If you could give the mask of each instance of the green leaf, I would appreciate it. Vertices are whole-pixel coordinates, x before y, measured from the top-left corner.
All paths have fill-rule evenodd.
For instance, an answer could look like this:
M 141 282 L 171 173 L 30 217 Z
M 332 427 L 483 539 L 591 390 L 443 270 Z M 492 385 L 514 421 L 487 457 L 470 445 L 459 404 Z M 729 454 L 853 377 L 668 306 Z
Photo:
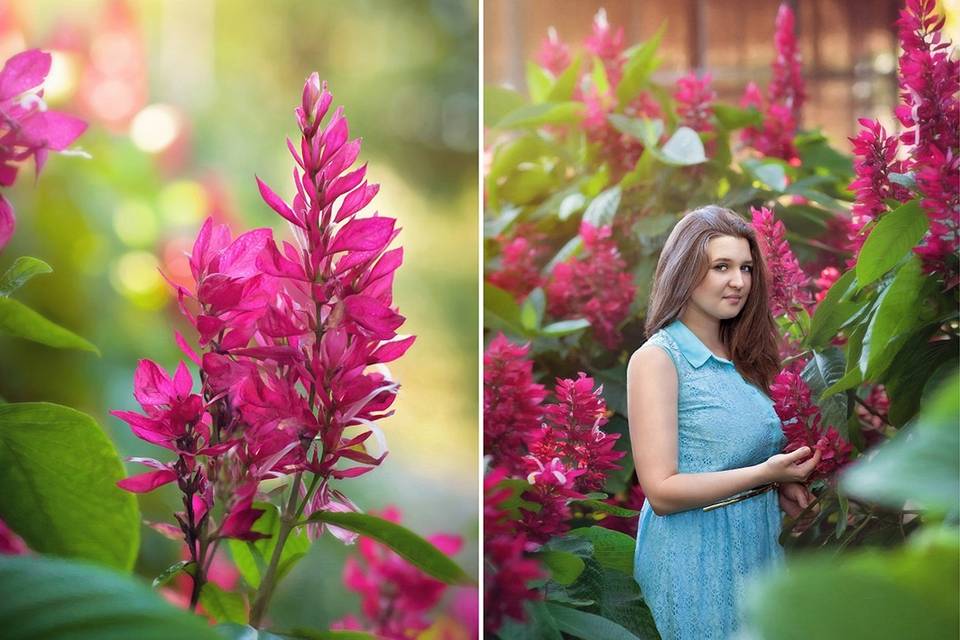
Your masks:
M 756 108 L 752 107 L 744 109 L 725 104 L 715 104 L 713 107 L 714 114 L 722 127 L 729 131 L 751 126 L 757 127 L 762 126 L 763 116 Z
M 620 186 L 614 186 L 604 191 L 591 201 L 583 215 L 582 220 L 597 228 L 611 225 L 619 206 L 621 200 L 622 192 Z
M 913 191 L 917 191 L 917 185 L 915 176 L 911 173 L 903 173 L 889 172 L 888 177 L 890 182 L 907 188 Z
M 247 619 L 246 605 L 242 595 L 238 593 L 225 591 L 212 582 L 205 582 L 202 587 L 200 595 L 200 603 L 206 612 L 219 622 L 245 623 Z
M 484 238 L 495 238 L 505 231 L 519 216 L 523 210 L 521 207 L 507 206 L 497 216 L 484 221 Z
M 38 555 L 34 556 L 0 556 L 0 624 L 5 640 L 34 640 L 40 638 L 47 640 L 167 640 L 174 638 L 213 640 L 220 638 L 205 620 L 174 607 L 140 581 L 95 565 Z
M 811 330 L 806 342 L 808 346 L 815 349 L 824 347 L 835 337 L 841 326 L 855 311 L 862 307 L 862 303 L 847 302 L 844 298 L 848 292 L 856 283 L 854 269 L 844 273 L 831 287 L 824 298 L 817 307 L 811 322 Z
M 17 403 L 0 405 L 0 509 L 0 517 L 37 552 L 90 560 L 116 569 L 130 571 L 138 551 L 140 526 L 136 498 L 117 487 L 115 483 L 125 476 L 123 465 L 113 445 L 91 417 L 67 407 L 48 403 Z
M 608 94 L 610 87 L 603 61 L 599 58 L 594 58 L 591 79 L 598 96 L 604 96 Z
M 916 423 L 903 429 L 890 441 L 880 446 L 872 456 L 860 460 L 841 476 L 841 488 L 851 494 L 898 509 L 909 499 L 930 509 L 955 510 L 960 501 L 960 429 L 956 428 L 960 420 L 960 377 L 956 373 L 939 389 L 930 403 L 922 410 Z
M 278 506 L 264 502 L 256 502 L 254 507 L 265 511 L 254 524 L 251 530 L 271 536 L 250 542 L 234 539 L 228 540 L 231 556 L 245 582 L 254 589 L 259 588 L 263 575 L 275 549 L 281 523 Z M 308 553 L 310 545 L 309 539 L 303 529 L 290 532 L 281 552 L 278 568 L 277 581 L 283 578 L 297 562 Z
M 510 293 L 493 285 L 488 282 L 484 282 L 483 291 L 484 319 L 484 325 L 493 329 L 500 329 L 518 334 L 523 333 L 520 316 L 520 307 Z
M 551 579 L 561 584 L 566 585 L 572 584 L 582 572 L 584 568 L 584 561 L 578 556 L 568 552 L 547 550 L 537 554 L 536 557 L 546 566 L 550 569 L 551 575 Z
M 190 573 L 192 576 L 192 565 L 195 563 L 191 560 L 181 560 L 171 565 L 155 578 L 152 583 L 152 587 L 156 589 L 169 583 L 175 576 L 181 572 Z
M 532 61 L 526 62 L 526 74 L 527 88 L 532 102 L 537 103 L 545 101 L 550 90 L 553 84 L 553 79 L 550 73 Z
M 509 113 L 496 123 L 495 128 L 502 129 L 537 127 L 549 124 L 573 124 L 579 122 L 583 114 L 583 104 L 578 102 L 564 102 L 554 103 L 546 102 L 540 104 L 523 106 Z
M 939 378 L 945 370 L 955 368 L 958 349 L 958 341 L 953 339 L 929 341 L 930 334 L 938 328 L 926 328 L 914 332 L 899 350 L 890 367 L 890 374 L 885 380 L 885 388 L 890 401 L 888 417 L 891 424 L 898 427 L 902 426 L 915 415 L 920 406 L 924 391 L 928 381 L 944 381 Z
M 574 319 L 555 322 L 543 327 L 540 332 L 543 335 L 553 337 L 560 337 L 572 334 L 584 330 L 590 326 L 590 320 L 582 319 Z
M 812 358 L 803 369 L 801 376 L 810 389 L 813 397 L 820 409 L 825 425 L 837 428 L 841 435 L 847 438 L 846 427 L 848 408 L 848 400 L 846 396 L 841 394 L 833 395 L 827 398 L 822 397 L 823 392 L 844 377 L 846 363 L 842 352 L 834 347 L 824 351 L 815 351 Z
M 587 640 L 638 640 L 638 637 L 623 627 L 603 617 L 561 605 L 550 603 L 545 604 L 562 632 Z
M 17 258 L 13 264 L 4 274 L 0 279 L 0 296 L 8 296 L 36 275 L 44 274 L 52 272 L 52 268 L 45 262 L 36 258 L 23 256 Z
M 767 188 L 772 191 L 782 193 L 787 187 L 787 179 L 784 166 L 780 162 L 766 161 L 744 161 L 742 164 L 754 178 L 760 182 Z
M 530 332 L 535 332 L 541 325 L 544 314 L 546 303 L 545 293 L 541 287 L 537 287 L 530 292 L 521 307 L 521 323 L 524 329 Z
M 616 88 L 616 94 L 620 109 L 631 102 L 647 84 L 651 75 L 659 65 L 660 60 L 656 57 L 656 53 L 666 29 L 665 21 L 650 39 L 632 51 L 623 67 L 623 75 Z
M 858 288 L 862 288 L 874 282 L 892 268 L 920 242 L 928 228 L 928 220 L 920 205 L 919 200 L 915 199 L 882 216 L 871 231 L 860 251 L 856 266 Z
M 547 264 L 542 271 L 543 274 L 551 274 L 556 265 L 566 261 L 575 256 L 579 255 L 583 248 L 583 242 L 582 237 L 578 234 L 565 243 L 561 248 Z
M 577 500 L 571 501 L 571 504 L 580 505 L 597 511 L 606 513 L 620 517 L 633 517 L 638 516 L 640 512 L 607 503 L 600 500 L 589 499 L 587 500 Z
M 888 367 L 896 352 L 895 344 L 903 341 L 918 322 L 917 308 L 924 288 L 924 277 L 920 260 L 912 254 L 908 261 L 902 265 L 891 282 L 880 294 L 875 312 L 869 323 L 864 337 L 860 359 L 860 368 L 865 379 L 875 380 Z
M 525 619 L 522 623 L 506 616 L 501 627 L 495 635 L 502 640 L 564 640 L 555 622 L 546 607 L 543 601 L 526 601 L 523 605 Z
M 571 63 L 556 79 L 546 99 L 551 102 L 564 102 L 572 100 L 577 81 L 579 77 L 579 72 L 582 60 L 579 55 L 573 59 Z
M 644 143 L 644 147 L 657 147 L 664 130 L 664 122 L 660 119 L 652 119 L 643 117 L 639 118 L 633 118 L 620 114 L 613 113 L 607 116 L 608 121 L 620 132 L 631 136 Z
M 99 351 L 93 344 L 62 327 L 48 320 L 33 310 L 16 300 L 0 296 L 0 332 L 57 348 L 68 348 L 89 351 L 99 355 Z
M 571 535 L 578 536 L 588 540 L 594 545 L 594 556 L 601 565 L 614 569 L 631 576 L 633 575 L 633 566 L 636 541 L 630 536 L 621 532 L 596 526 L 575 529 L 570 532 Z
M 259 630 L 249 625 L 230 622 L 216 624 L 215 628 L 220 637 L 230 640 L 288 640 L 286 638 L 299 637 L 286 634 L 278 635 L 265 630 Z
M 473 584 L 473 580 L 455 563 L 451 559 L 429 542 L 411 531 L 397 524 L 372 515 L 352 512 L 340 512 L 319 511 L 308 517 L 307 522 L 322 522 L 350 530 L 381 543 L 388 547 L 409 562 L 426 573 L 447 584 Z
M 849 555 L 821 554 L 789 562 L 788 569 L 769 574 L 749 584 L 744 594 L 746 627 L 743 631 L 746 637 L 768 640 L 793 640 L 809 638 L 870 638 L 876 640 L 911 638 L 947 638 L 958 628 L 958 571 L 960 557 L 954 528 L 951 544 L 918 549 L 910 545 L 890 551 L 871 550 Z
M 325 631 L 301 628 L 295 628 L 290 630 L 276 631 L 276 635 L 263 636 L 264 632 L 260 630 L 260 636 L 255 638 L 255 640 L 284 640 L 288 639 L 301 640 L 378 640 L 378 637 L 362 631 L 342 630 L 333 630 Z M 417 640 L 430 640 L 430 636 L 425 633 L 417 637 Z
M 572 215 L 582 209 L 586 203 L 586 197 L 581 193 L 577 192 L 569 195 L 563 199 L 557 212 L 558 218 L 563 221 L 568 219 Z
M 526 102 L 523 96 L 517 91 L 500 86 L 487 85 L 484 89 L 483 105 L 484 111 L 484 122 L 486 126 L 492 126 L 508 114 L 522 107 Z
M 663 160 L 669 164 L 680 166 L 689 166 L 706 162 L 705 150 L 699 135 L 693 129 L 681 125 L 664 145 L 660 151 Z

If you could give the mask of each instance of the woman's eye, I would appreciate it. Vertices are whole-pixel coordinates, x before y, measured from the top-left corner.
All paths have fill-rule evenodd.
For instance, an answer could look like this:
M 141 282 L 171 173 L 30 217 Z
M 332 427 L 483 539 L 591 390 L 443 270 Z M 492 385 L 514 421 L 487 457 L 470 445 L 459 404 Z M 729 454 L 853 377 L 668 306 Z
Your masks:
M 727 269 L 727 265 L 723 264 L 719 264 L 721 265 L 716 265 L 715 268 L 716 269 L 719 271 L 724 271 Z
M 746 272 L 748 273 L 752 273 L 753 269 L 753 267 L 749 265 L 744 265 L 741 269 Z

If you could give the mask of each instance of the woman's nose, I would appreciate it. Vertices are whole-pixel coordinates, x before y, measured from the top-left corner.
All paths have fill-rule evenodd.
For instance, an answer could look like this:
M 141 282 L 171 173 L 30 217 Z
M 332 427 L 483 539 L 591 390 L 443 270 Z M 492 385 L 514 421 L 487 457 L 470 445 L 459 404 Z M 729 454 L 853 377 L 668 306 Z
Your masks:
M 738 271 L 734 272 L 729 281 L 729 284 L 732 288 L 739 289 L 743 287 L 743 278 L 742 274 Z

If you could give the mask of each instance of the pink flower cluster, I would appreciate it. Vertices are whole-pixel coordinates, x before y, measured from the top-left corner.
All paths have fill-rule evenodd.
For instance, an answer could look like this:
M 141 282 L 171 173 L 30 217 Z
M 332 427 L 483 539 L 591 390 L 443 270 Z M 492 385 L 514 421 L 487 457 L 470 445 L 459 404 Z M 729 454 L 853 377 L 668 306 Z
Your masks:
M 894 112 L 905 129 L 900 138 L 903 143 L 911 146 L 911 158 L 906 165 L 915 173 L 918 188 L 923 197 L 921 203 L 930 221 L 930 232 L 916 252 L 923 258 L 926 271 L 947 274 L 950 287 L 960 281 L 955 257 L 960 244 L 960 98 L 960 62 L 951 53 L 951 43 L 943 38 L 944 17 L 936 12 L 936 0 L 907 0 L 898 22 L 902 53 L 900 58 L 899 81 L 902 103 Z
M 555 27 L 550 27 L 546 38 L 542 41 L 541 46 L 536 56 L 538 62 L 555 76 L 559 76 L 569 65 L 571 60 L 568 46 L 563 43 L 559 38 Z
M 678 80 L 674 95 L 677 111 L 681 125 L 689 127 L 700 133 L 710 132 L 714 130 L 713 119 L 713 104 L 717 97 L 716 92 L 711 88 L 712 76 L 708 73 L 698 78 L 696 74 L 692 72 Z
M 33 157 L 37 177 L 43 168 L 50 151 L 64 151 L 85 131 L 87 124 L 78 118 L 48 109 L 44 103 L 42 86 L 51 68 L 51 54 L 34 49 L 19 53 L 7 60 L 0 72 L 0 187 L 11 187 L 15 182 L 21 163 Z M 15 229 L 14 208 L 4 196 L 0 194 L 0 251 L 8 243 Z
M 752 224 L 770 277 L 769 302 L 773 316 L 790 315 L 801 309 L 809 307 L 812 303 L 808 289 L 810 279 L 802 270 L 786 239 L 786 230 L 782 222 L 776 219 L 767 207 L 751 208 Z
M 862 228 L 887 209 L 886 200 L 893 199 L 904 202 L 910 198 L 909 190 L 890 181 L 890 173 L 904 173 L 906 169 L 905 165 L 896 159 L 898 150 L 897 138 L 888 135 L 882 126 L 874 120 L 860 119 L 859 123 L 863 128 L 849 141 L 853 144 L 855 179 L 848 187 L 855 193 L 856 199 L 851 210 L 851 218 L 847 230 L 847 248 L 852 254 L 847 266 L 852 267 L 866 238 Z
M 772 77 L 765 102 L 756 83 L 749 82 L 740 103 L 741 107 L 756 107 L 763 115 L 763 122 L 760 128 L 749 127 L 744 130 L 742 137 L 744 143 L 766 156 L 781 158 L 791 162 L 798 158 L 793 139 L 801 121 L 801 110 L 805 95 L 801 70 L 801 63 L 796 39 L 794 13 L 787 3 L 782 3 L 777 14 L 775 26 L 775 41 L 776 57 L 772 65 Z
M 395 640 L 411 640 L 432 625 L 429 612 L 437 606 L 447 589 L 447 585 L 427 575 L 385 546 L 362 536 L 358 544 L 360 558 L 351 555 L 347 559 L 343 574 L 344 585 L 350 590 L 360 595 L 362 616 L 358 618 L 350 615 L 332 625 L 333 629 L 361 630 L 374 634 L 379 638 Z M 425 538 L 446 555 L 453 556 L 462 548 L 462 539 L 457 535 L 437 534 Z M 387 507 L 380 515 L 383 519 L 399 524 L 402 514 L 394 507 Z M 475 630 L 479 620 L 475 619 L 463 621 Z
M 518 302 L 523 300 L 532 290 L 542 284 L 541 269 L 546 262 L 549 248 L 545 234 L 539 233 L 527 225 L 522 224 L 517 227 L 512 238 L 502 236 L 497 239 L 501 249 L 500 268 L 487 276 L 487 280 L 492 284 L 511 293 Z
M 485 455 L 489 456 L 492 470 L 485 481 L 485 555 L 496 568 L 485 577 L 488 621 L 492 612 L 497 627 L 503 615 L 522 618 L 522 601 L 531 597 L 525 583 L 537 575 L 536 566 L 523 556 L 524 552 L 569 529 L 569 500 L 583 498 L 585 493 L 602 490 L 606 471 L 618 468 L 616 462 L 624 453 L 612 449 L 620 435 L 603 433 L 607 409 L 602 397 L 602 388 L 594 388 L 594 381 L 582 373 L 575 379 L 558 379 L 554 388 L 555 402 L 542 404 L 545 394 L 543 386 L 533 383 L 531 361 L 525 358 L 529 347 L 512 345 L 501 334 L 492 342 L 484 357 L 484 423 Z M 506 478 L 525 479 L 529 486 L 521 495 L 522 500 L 536 505 L 535 509 L 519 507 L 515 515 L 504 505 L 513 493 L 498 484 Z M 529 576 L 518 584 L 518 576 Z
M 818 304 L 825 298 L 829 290 L 841 275 L 840 271 L 834 267 L 825 267 L 814 281 L 814 284 L 817 290 L 815 294 L 815 303 Z
M 218 538 L 254 539 L 260 535 L 250 529 L 262 512 L 252 506 L 262 480 L 292 476 L 291 492 L 301 492 L 300 511 L 357 509 L 329 481 L 360 476 L 380 464 L 386 453 L 370 451 L 370 444 L 382 439 L 375 421 L 388 416 L 399 386 L 376 367 L 401 357 L 414 337 L 399 338 L 395 330 L 405 321 L 392 305 L 392 276 L 402 260 L 402 249 L 386 249 L 398 232 L 392 217 L 358 215 L 379 189 L 365 181 L 366 165 L 351 170 L 360 150 L 360 140 L 349 140 L 347 121 L 339 107 L 321 127 L 333 98 L 315 73 L 307 79 L 296 115 L 301 134 L 299 148 L 287 141 L 296 165 L 293 172 L 296 194 L 289 205 L 257 179 L 263 200 L 291 224 L 295 243 L 276 244 L 269 229 L 256 229 L 232 239 L 229 230 L 208 220 L 201 229 L 190 257 L 194 290 L 175 285 L 181 310 L 195 329 L 202 353 L 198 355 L 178 333 L 177 344 L 200 369 L 201 386 L 197 394 L 188 368 L 182 362 L 172 377 L 150 360 L 141 361 L 134 379 L 135 395 L 144 412 L 114 411 L 140 438 L 175 452 L 176 461 L 168 463 L 146 458 L 134 459 L 153 470 L 121 481 L 120 486 L 133 492 L 145 492 L 174 481 L 183 495 L 184 511 L 176 516 L 197 566 L 204 566 L 206 543 Z M 303 474 L 313 474 L 309 488 L 300 482 Z
M 784 369 L 778 374 L 770 388 L 770 395 L 774 402 L 775 409 L 782 422 L 782 429 L 788 441 L 785 449 L 788 453 L 804 446 L 810 447 L 812 451 L 819 450 L 822 456 L 811 478 L 828 477 L 848 463 L 852 452 L 852 447 L 844 440 L 833 426 L 823 425 L 819 410 L 812 401 L 810 391 L 798 372 Z
M 590 320 L 594 337 L 607 349 L 616 349 L 623 342 L 618 325 L 627 318 L 636 290 L 631 277 L 612 237 L 611 226 L 596 228 L 585 222 L 579 227 L 584 247 L 583 254 L 556 265 L 545 288 L 549 313 L 556 318 L 571 318 L 582 317 Z

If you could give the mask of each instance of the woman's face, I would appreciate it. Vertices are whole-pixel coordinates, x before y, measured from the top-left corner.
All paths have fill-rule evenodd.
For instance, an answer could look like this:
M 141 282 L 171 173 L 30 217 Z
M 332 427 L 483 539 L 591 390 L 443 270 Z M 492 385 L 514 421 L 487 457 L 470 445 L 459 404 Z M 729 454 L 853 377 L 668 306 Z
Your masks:
M 710 240 L 707 245 L 708 267 L 707 273 L 697 287 L 692 292 L 690 304 L 699 311 L 718 320 L 730 319 L 738 315 L 743 308 L 751 289 L 753 270 L 753 263 L 749 244 L 746 239 L 732 236 L 719 236 Z

